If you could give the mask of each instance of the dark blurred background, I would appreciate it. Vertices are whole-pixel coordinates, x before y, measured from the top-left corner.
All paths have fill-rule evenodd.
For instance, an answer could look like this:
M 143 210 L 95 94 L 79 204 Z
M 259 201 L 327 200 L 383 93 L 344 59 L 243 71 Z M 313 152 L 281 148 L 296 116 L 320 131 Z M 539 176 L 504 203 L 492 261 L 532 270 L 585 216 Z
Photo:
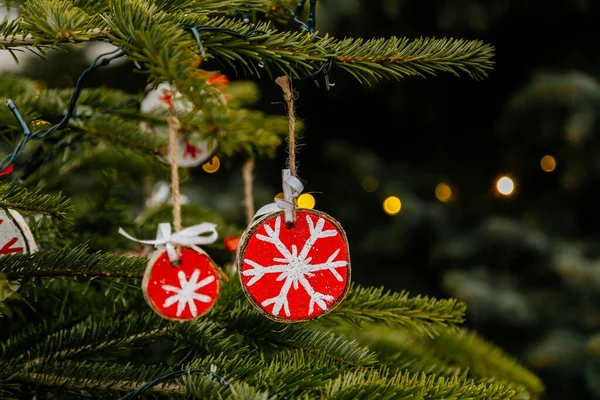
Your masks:
M 359 85 L 349 74 L 333 69 L 331 89 L 305 81 L 295 81 L 297 114 L 306 124 L 298 152 L 299 176 L 316 199 L 316 208 L 336 218 L 346 229 L 351 246 L 353 282 L 437 297 L 456 297 L 468 303 L 468 326 L 503 348 L 545 380 L 548 399 L 600 399 L 600 240 L 600 166 L 598 129 L 600 57 L 596 44 L 600 4 L 590 1 L 433 0 L 425 2 L 394 0 L 321 0 L 317 17 L 319 33 L 340 37 L 455 37 L 484 41 L 496 47 L 495 68 L 484 81 L 444 74 Z M 194 171 L 194 186 L 185 188 L 191 199 L 218 208 L 230 221 L 245 224 L 242 202 L 241 160 L 233 160 L 215 174 L 208 174 L 199 168 Z M 52 54 L 53 68 L 46 62 L 29 57 L 23 65 L 28 76 L 45 81 L 48 86 L 70 86 L 90 61 L 88 53 L 100 51 L 83 48 L 69 54 Z M 280 174 L 288 154 L 283 146 L 275 160 L 257 160 L 255 194 L 257 207 L 269 202 L 280 190 Z M 107 85 L 135 93 L 145 86 L 145 77 L 131 73 L 132 66 L 125 62 L 91 76 L 88 86 Z M 236 79 L 259 81 L 262 97 L 256 107 L 273 114 L 285 114 L 280 88 L 268 77 L 239 76 L 215 63 L 211 66 Z M 514 191 L 501 195 L 496 182 L 504 176 L 514 184 Z M 401 201 L 399 213 L 384 210 L 384 200 L 393 196 Z

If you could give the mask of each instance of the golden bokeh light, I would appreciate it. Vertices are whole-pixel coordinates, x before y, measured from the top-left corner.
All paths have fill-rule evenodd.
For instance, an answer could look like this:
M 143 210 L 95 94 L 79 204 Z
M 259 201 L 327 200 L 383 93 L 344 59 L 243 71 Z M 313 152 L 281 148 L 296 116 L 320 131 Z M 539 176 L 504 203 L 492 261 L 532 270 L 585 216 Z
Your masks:
M 383 208 L 386 214 L 391 215 L 395 215 L 399 213 L 401 209 L 402 205 L 401 200 L 397 197 L 393 196 L 389 196 L 391 197 L 386 198 L 383 203 Z
M 35 128 L 41 127 L 46 125 L 50 125 L 50 122 L 44 120 L 38 119 L 31 121 L 31 126 Z
M 305 193 L 300 195 L 297 201 L 297 206 L 301 208 L 313 209 L 315 205 L 315 199 L 311 194 Z
M 496 184 L 496 188 L 499 193 L 506 196 L 511 194 L 514 192 L 515 186 L 515 185 L 512 179 L 506 176 L 502 176 L 504 177 L 499 178 Z
M 545 155 L 541 160 L 540 163 L 541 169 L 546 172 L 551 172 L 555 170 L 556 166 L 556 160 L 553 156 L 549 155 Z
M 203 170 L 208 173 L 215 173 L 220 167 L 220 161 L 218 157 L 214 156 L 210 161 L 202 165 Z
M 438 200 L 442 202 L 448 202 L 452 197 L 452 190 L 450 186 L 446 183 L 441 182 L 437 185 L 435 189 L 435 195 Z
M 369 175 L 364 178 L 362 182 L 362 186 L 365 191 L 369 193 L 373 193 L 377 190 L 379 186 L 379 182 L 377 178 L 371 175 Z

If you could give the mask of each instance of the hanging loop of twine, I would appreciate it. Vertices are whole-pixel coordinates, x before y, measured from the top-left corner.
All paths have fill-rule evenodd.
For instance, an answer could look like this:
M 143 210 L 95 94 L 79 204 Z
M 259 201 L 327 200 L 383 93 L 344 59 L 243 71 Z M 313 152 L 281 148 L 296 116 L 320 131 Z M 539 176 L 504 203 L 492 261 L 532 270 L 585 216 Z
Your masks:
M 297 177 L 296 154 L 296 140 L 295 135 L 296 127 L 295 104 L 295 95 L 291 80 L 288 76 L 284 75 L 276 78 L 275 82 L 282 88 L 284 99 L 287 105 L 289 131 L 288 136 L 288 152 L 287 169 L 283 169 L 282 176 L 284 199 L 279 202 L 277 198 L 275 204 L 285 212 L 285 220 L 288 225 L 294 225 L 296 221 L 296 200 L 304 187 Z
M 255 210 L 254 199 L 252 191 L 253 185 L 253 172 L 255 164 L 255 160 L 252 158 L 248 158 L 243 167 L 243 180 L 244 184 L 246 219 L 248 224 L 252 221 Z
M 169 128 L 168 144 L 171 169 L 172 200 L 173 210 L 173 233 L 171 228 L 171 224 L 166 222 L 158 224 L 156 240 L 144 240 L 138 239 L 130 235 L 120 227 L 119 233 L 129 239 L 139 243 L 153 245 L 158 249 L 166 249 L 171 264 L 178 265 L 180 261 L 179 247 L 184 246 L 191 247 L 200 252 L 198 245 L 212 244 L 217 240 L 218 236 L 216 228 L 216 224 L 205 222 L 186 228 L 182 230 L 181 204 L 182 202 L 179 183 L 178 144 L 178 134 L 181 128 L 181 124 L 179 120 L 175 115 L 174 110 L 170 110 L 172 114 L 167 117 L 167 121 Z
M 171 180 L 173 201 L 172 199 L 173 207 L 173 225 L 175 232 L 179 232 L 182 228 L 181 205 L 181 198 L 179 182 L 178 150 L 177 136 L 181 128 L 181 124 L 178 118 L 174 114 L 167 117 L 169 129 L 168 138 L 168 144 L 171 169 Z

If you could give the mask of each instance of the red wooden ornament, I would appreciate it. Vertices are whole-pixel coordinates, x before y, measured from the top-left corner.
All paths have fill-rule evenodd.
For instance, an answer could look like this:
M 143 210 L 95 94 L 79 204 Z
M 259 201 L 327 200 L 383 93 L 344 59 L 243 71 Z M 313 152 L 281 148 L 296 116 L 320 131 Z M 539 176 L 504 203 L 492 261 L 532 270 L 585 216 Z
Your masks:
M 275 321 L 292 323 L 310 320 L 322 316 L 334 309 L 344 299 L 350 284 L 350 262 L 349 249 L 345 233 L 340 224 L 327 214 L 315 210 L 298 208 L 296 212 L 296 222 L 292 228 L 286 225 L 283 211 L 267 214 L 249 227 L 241 238 L 236 260 L 238 273 L 245 293 L 249 300 L 262 314 Z
M 190 248 L 182 247 L 180 251 L 180 264 L 176 266 L 170 262 L 167 251 L 163 249 L 156 252 L 150 260 L 143 279 L 142 288 L 145 298 L 152 309 L 163 318 L 175 321 L 187 321 L 195 319 L 204 315 L 210 311 L 216 302 L 219 292 L 219 277 L 216 265 L 207 254 Z

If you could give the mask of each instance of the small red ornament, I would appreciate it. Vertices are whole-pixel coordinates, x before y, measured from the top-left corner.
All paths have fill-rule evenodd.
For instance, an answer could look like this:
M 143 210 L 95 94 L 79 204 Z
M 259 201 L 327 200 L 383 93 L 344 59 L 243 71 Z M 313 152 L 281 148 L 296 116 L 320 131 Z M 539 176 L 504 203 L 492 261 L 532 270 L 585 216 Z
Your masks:
M 232 252 L 236 252 L 239 245 L 240 240 L 240 236 L 235 235 L 231 235 L 224 238 L 224 244 L 225 250 Z
M 156 252 L 149 262 L 142 283 L 142 288 L 145 298 L 152 309 L 163 318 L 175 321 L 187 321 L 195 319 L 204 315 L 210 311 L 216 302 L 219 292 L 219 276 L 217 272 L 217 266 L 207 254 L 190 248 L 180 247 L 180 265 L 174 265 L 170 262 L 167 251 L 163 249 Z
M 250 226 L 242 236 L 236 260 L 237 267 L 244 291 L 251 303 L 266 317 L 279 322 L 298 322 L 310 320 L 322 316 L 334 309 L 345 297 L 350 285 L 350 264 L 349 249 L 345 233 L 340 224 L 327 214 L 315 210 L 298 208 L 296 212 L 296 221 L 293 227 L 288 227 L 285 222 L 283 211 L 267 214 Z
M 225 75 L 218 73 L 217 73 L 209 77 L 206 81 L 206 83 L 215 87 L 219 89 L 223 89 L 229 85 L 229 79 Z
M 8 175 L 14 171 L 14 164 L 10 164 L 5 168 L 0 171 L 0 176 Z

